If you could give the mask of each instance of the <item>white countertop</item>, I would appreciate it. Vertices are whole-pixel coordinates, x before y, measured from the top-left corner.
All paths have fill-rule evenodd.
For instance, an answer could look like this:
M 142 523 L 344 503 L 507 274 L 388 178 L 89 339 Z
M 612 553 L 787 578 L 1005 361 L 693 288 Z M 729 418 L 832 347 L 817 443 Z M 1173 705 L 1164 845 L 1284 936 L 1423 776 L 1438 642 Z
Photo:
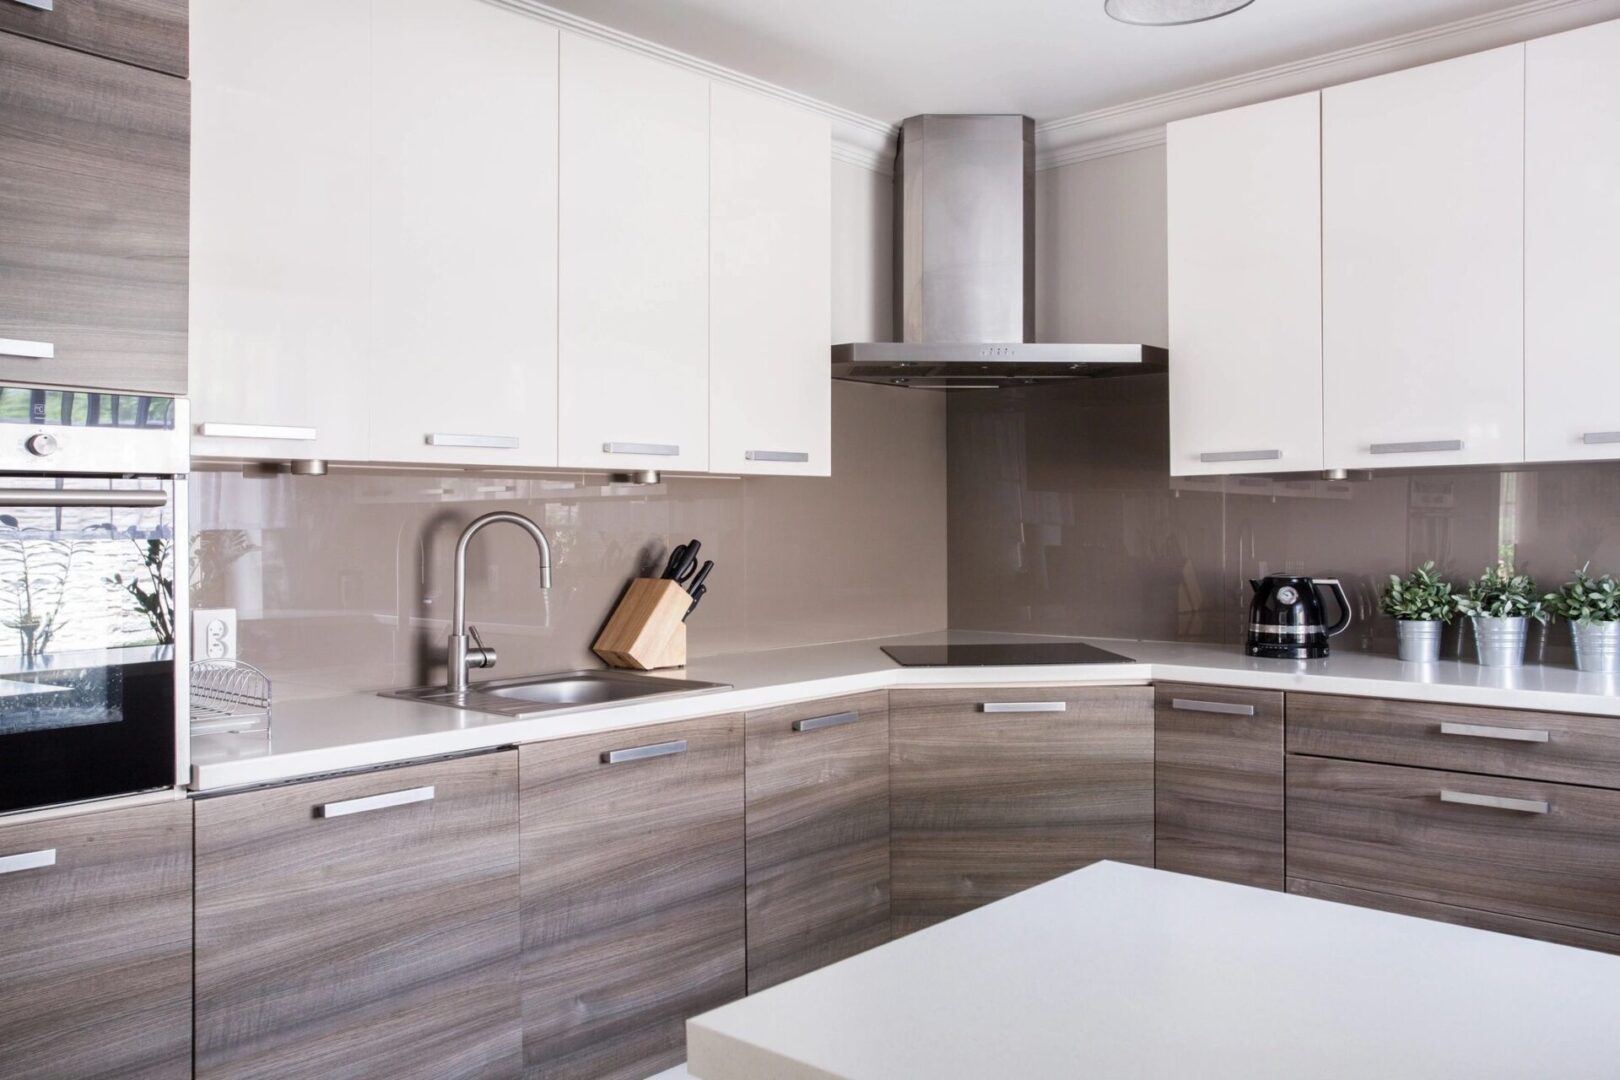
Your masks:
M 192 786 L 199 790 L 217 790 L 505 745 L 625 728 L 873 690 L 926 686 L 1110 684 L 1173 681 L 1620 716 L 1620 679 L 1552 667 L 1492 669 L 1453 660 L 1431 665 L 1404 664 L 1390 657 L 1348 653 L 1317 661 L 1281 661 L 1247 658 L 1238 646 L 1083 639 L 1136 661 L 1129 664 L 932 668 L 901 668 L 879 650 L 883 644 L 1056 639 L 960 631 L 943 632 L 702 658 L 681 671 L 660 674 L 677 682 L 684 678 L 731 684 L 732 689 L 667 699 L 549 713 L 520 720 L 361 693 L 279 703 L 272 710 L 272 740 L 254 734 L 196 736 L 192 741 Z M 521 672 L 499 672 L 496 677 L 509 678 Z
M 1114 863 L 1099 863 L 688 1021 L 688 1072 L 700 1080 L 979 1080 L 987 1078 L 1370 1078 L 1614 1078 L 1620 1068 L 1620 957 L 1365 909 Z

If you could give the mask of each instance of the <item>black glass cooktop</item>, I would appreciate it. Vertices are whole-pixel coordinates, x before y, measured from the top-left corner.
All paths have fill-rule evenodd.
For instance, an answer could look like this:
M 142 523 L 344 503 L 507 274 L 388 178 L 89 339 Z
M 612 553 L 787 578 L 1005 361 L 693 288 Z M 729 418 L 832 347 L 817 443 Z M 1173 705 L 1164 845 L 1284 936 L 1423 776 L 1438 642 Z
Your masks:
M 900 665 L 909 667 L 950 666 L 990 666 L 1131 663 L 1132 659 L 1087 644 L 1076 642 L 1020 642 L 1012 643 L 917 645 L 882 646 L 882 650 Z

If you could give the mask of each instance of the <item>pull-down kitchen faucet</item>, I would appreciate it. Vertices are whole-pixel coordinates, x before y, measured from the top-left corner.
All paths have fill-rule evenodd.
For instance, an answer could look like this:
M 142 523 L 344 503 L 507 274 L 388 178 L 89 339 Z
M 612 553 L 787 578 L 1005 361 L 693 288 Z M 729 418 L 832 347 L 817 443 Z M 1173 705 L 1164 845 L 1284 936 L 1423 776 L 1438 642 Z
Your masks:
M 489 669 L 495 665 L 498 656 L 493 648 L 484 645 L 475 627 L 467 625 L 465 609 L 466 575 L 466 555 L 469 544 L 474 535 L 487 526 L 505 522 L 521 527 L 533 538 L 539 550 L 541 587 L 549 590 L 551 583 L 550 547 L 545 534 L 537 524 L 527 517 L 513 512 L 497 511 L 480 516 L 469 524 L 460 536 L 455 550 L 453 592 L 453 616 L 448 648 L 448 668 L 447 689 L 454 694 L 467 691 L 469 668 Z

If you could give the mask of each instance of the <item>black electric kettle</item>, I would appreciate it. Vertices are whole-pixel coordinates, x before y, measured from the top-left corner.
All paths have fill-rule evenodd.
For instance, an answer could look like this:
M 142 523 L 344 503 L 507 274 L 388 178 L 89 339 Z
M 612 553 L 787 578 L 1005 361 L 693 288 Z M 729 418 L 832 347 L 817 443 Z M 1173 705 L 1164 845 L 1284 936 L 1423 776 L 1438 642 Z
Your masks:
M 1314 579 L 1306 577 L 1272 575 L 1250 582 L 1253 588 L 1246 651 L 1249 656 L 1284 659 L 1313 659 L 1326 657 L 1329 652 L 1329 637 L 1341 633 L 1351 624 L 1352 612 L 1345 592 L 1338 579 Z M 1326 625 L 1323 603 L 1318 591 L 1323 585 L 1330 589 L 1339 608 L 1339 618 L 1332 626 Z

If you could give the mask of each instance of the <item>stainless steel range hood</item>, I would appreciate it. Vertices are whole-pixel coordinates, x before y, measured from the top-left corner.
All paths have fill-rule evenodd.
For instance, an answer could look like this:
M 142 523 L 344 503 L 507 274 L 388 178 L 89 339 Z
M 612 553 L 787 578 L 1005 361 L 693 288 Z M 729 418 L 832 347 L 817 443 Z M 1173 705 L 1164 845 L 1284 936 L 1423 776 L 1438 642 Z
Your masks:
M 895 179 L 895 293 L 900 342 L 839 344 L 831 350 L 834 378 L 931 389 L 990 388 L 1072 378 L 1164 371 L 1166 350 L 1139 344 L 1038 343 L 1034 341 L 1034 122 L 1018 115 L 925 115 L 907 119 L 902 126 Z

